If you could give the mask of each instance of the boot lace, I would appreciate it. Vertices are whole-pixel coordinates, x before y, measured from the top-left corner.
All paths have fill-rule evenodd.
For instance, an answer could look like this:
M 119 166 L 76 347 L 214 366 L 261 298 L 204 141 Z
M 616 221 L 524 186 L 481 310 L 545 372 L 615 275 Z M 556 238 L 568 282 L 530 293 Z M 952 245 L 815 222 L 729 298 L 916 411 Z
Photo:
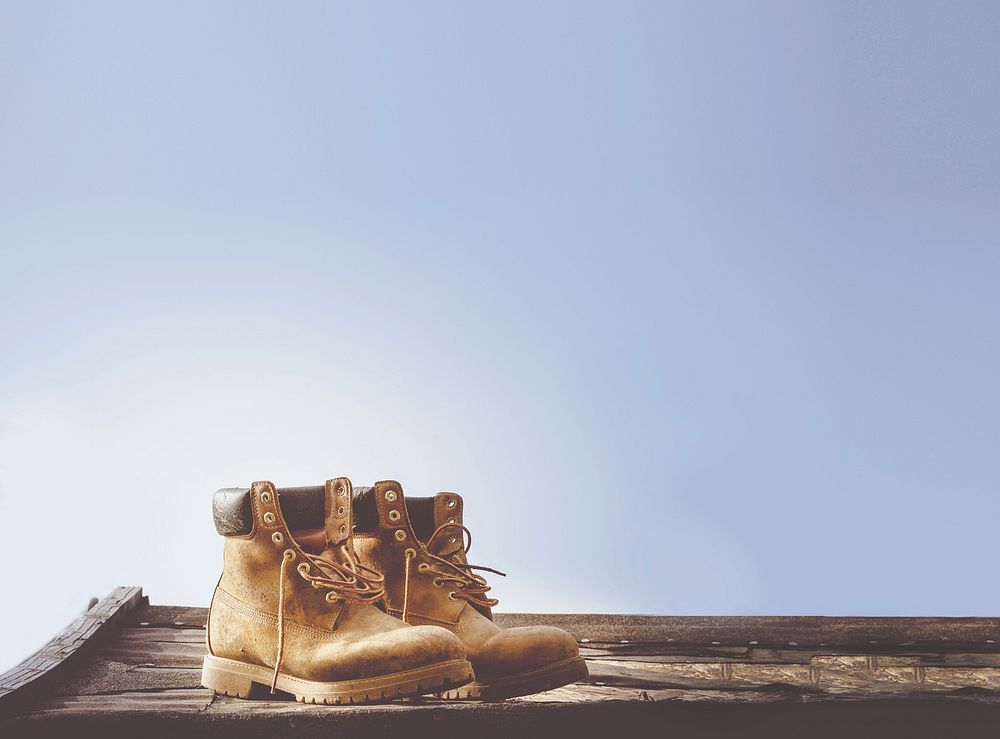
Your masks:
M 339 600 L 363 603 L 375 603 L 384 597 L 384 577 L 377 571 L 360 563 L 352 548 L 342 544 L 340 548 L 344 563 L 303 552 L 304 561 L 299 563 L 295 571 L 316 589 L 327 589 L 326 600 L 330 604 Z M 299 556 L 293 549 L 286 549 L 283 554 L 279 578 L 279 596 L 276 657 L 270 692 L 275 692 L 283 655 L 285 582 L 287 575 L 287 566 Z
M 457 589 L 451 593 L 453 597 L 462 598 L 469 602 L 482 607 L 491 608 L 498 604 L 499 600 L 486 595 L 491 589 L 485 578 L 473 571 L 486 571 L 505 577 L 505 573 L 489 567 L 471 564 L 466 561 L 465 556 L 471 548 L 472 540 L 471 531 L 463 525 L 455 523 L 445 523 L 438 527 L 428 539 L 425 548 L 425 552 L 431 561 L 420 565 L 420 570 L 434 575 L 434 584 L 454 583 Z M 437 537 L 447 530 L 453 531 L 457 528 L 461 528 L 463 544 L 450 552 L 438 556 L 430 551 Z M 408 623 L 409 607 L 409 587 L 411 563 L 417 553 L 412 549 L 407 549 L 406 556 L 402 620 Z

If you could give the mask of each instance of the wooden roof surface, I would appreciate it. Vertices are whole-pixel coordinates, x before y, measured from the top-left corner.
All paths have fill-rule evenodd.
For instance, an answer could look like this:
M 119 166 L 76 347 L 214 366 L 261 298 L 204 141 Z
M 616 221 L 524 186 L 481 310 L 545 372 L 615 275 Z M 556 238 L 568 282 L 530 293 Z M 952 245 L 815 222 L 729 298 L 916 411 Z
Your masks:
M 345 707 L 301 705 L 291 700 L 244 700 L 215 696 L 199 685 L 207 609 L 149 605 L 140 588 L 118 588 L 25 662 L 0 677 L 0 731 L 49 735 L 88 726 L 106 736 L 175 735 L 179 730 L 223 736 L 329 736 L 332 729 L 349 729 L 354 736 L 379 735 L 396 726 L 409 737 L 425 733 L 437 736 L 547 735 L 554 729 L 607 732 L 623 725 L 636 730 L 683 728 L 691 735 L 718 735 L 778 721 L 768 735 L 807 730 L 811 736 L 834 735 L 891 719 L 897 730 L 906 725 L 911 736 L 934 735 L 946 725 L 1000 736 L 1000 618 L 662 617 L 654 616 L 497 614 L 501 626 L 541 623 L 563 627 L 576 637 L 592 672 L 588 681 L 532 696 L 495 703 L 445 703 L 430 697 L 384 705 Z

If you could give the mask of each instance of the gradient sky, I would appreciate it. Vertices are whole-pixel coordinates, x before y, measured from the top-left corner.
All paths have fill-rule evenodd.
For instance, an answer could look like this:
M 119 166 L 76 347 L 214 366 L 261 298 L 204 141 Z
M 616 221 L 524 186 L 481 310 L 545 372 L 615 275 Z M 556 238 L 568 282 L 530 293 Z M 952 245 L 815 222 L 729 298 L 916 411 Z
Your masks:
M 20 659 L 71 620 L 90 598 L 121 584 L 141 584 L 154 602 L 205 606 L 221 567 L 221 544 L 209 517 L 212 490 L 262 479 L 295 486 L 347 474 L 358 484 L 393 477 L 417 495 L 448 488 L 465 494 L 473 560 L 510 573 L 494 585 L 504 610 L 730 614 L 998 614 L 996 526 L 1000 509 L 1000 83 L 1000 4 L 903 2 L 563 3 L 2 3 L 0 17 L 0 509 L 7 607 L 1 614 L 0 669 Z

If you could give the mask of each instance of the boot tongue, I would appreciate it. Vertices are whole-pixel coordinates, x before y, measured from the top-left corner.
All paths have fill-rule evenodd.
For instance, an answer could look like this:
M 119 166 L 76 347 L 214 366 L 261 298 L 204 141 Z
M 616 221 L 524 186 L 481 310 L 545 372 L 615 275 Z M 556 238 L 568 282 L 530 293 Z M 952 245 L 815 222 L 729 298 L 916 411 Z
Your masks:
M 325 488 L 325 530 L 327 543 L 331 548 L 347 542 L 351 535 L 351 522 L 352 516 L 351 509 L 352 493 L 350 481 L 346 478 L 339 478 L 326 481 Z
M 461 496 L 451 492 L 441 492 L 434 496 L 433 502 L 434 526 L 436 533 L 426 543 L 426 548 L 430 553 L 444 558 L 455 557 L 464 562 L 465 558 L 465 546 L 462 515 L 463 503 Z

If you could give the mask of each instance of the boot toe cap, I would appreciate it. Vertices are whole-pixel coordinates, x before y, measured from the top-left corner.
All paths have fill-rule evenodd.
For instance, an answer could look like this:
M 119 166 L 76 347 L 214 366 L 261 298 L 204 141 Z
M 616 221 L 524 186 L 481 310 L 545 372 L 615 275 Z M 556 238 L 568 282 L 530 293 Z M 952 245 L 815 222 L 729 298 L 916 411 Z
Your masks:
M 330 645 L 317 655 L 321 679 L 329 681 L 351 678 L 367 677 L 395 673 L 457 659 L 465 659 L 465 648 L 461 641 L 447 630 L 436 626 L 411 626 L 397 629 L 366 637 L 347 645 Z
M 489 638 L 482 644 L 473 657 L 473 661 L 478 677 L 492 677 L 515 674 L 539 669 L 555 663 L 580 656 L 578 646 L 570 634 L 560 628 L 544 626 L 527 626 L 506 629 Z

